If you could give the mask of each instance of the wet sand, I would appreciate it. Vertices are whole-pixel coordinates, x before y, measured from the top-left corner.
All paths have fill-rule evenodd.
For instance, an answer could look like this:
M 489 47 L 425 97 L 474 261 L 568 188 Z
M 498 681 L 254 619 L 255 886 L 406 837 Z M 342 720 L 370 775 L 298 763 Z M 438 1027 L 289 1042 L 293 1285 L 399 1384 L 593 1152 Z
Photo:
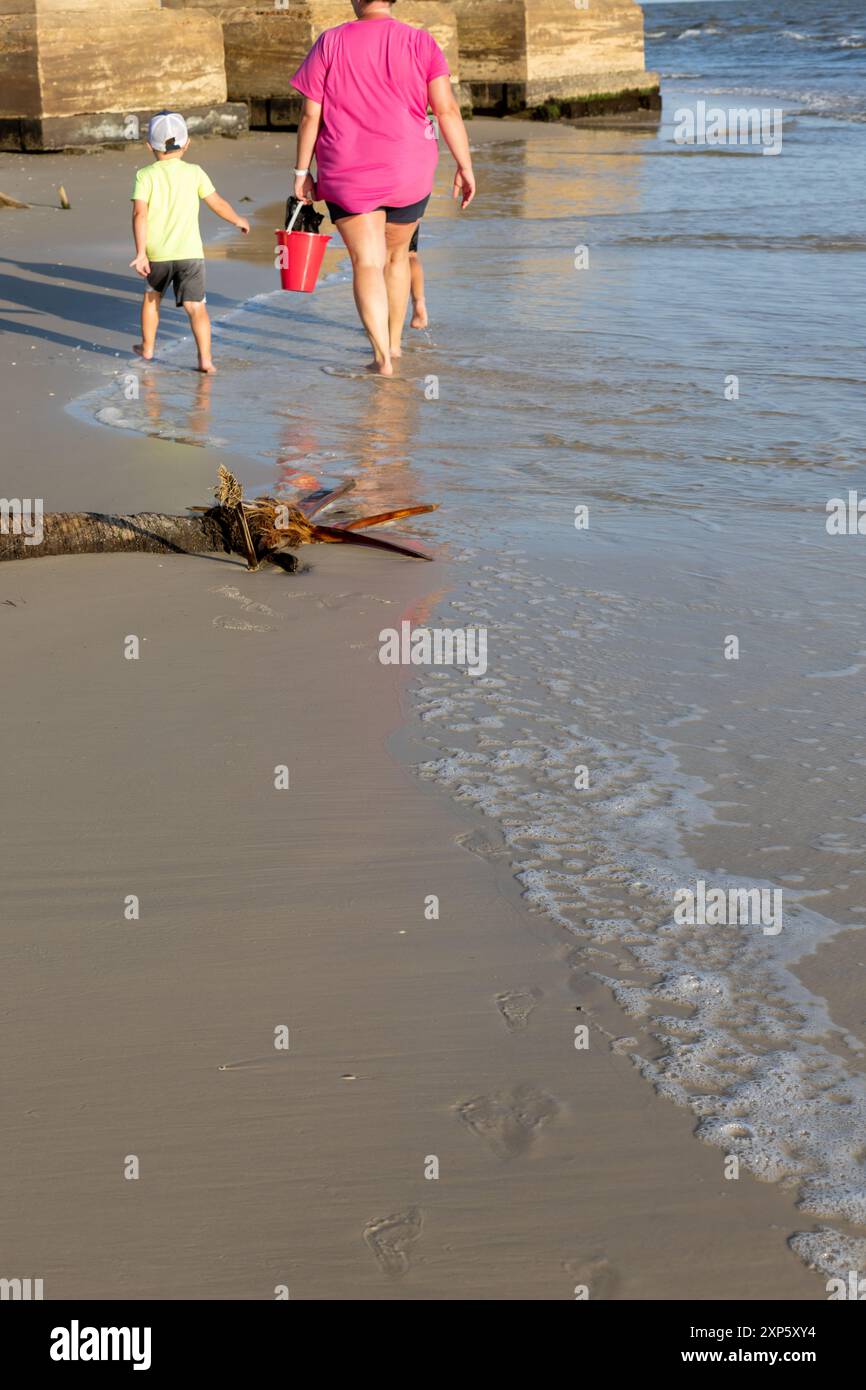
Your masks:
M 595 1298 L 823 1298 L 824 1284 L 785 1247 L 788 1233 L 812 1227 L 780 1187 L 723 1177 L 723 1154 L 693 1141 L 693 1117 L 657 1098 L 612 1042 L 634 1026 L 594 981 L 566 935 L 526 907 L 488 823 L 415 778 L 390 747 L 409 710 L 401 678 L 376 660 L 378 630 L 425 612 L 451 581 L 446 552 L 432 566 L 327 547 L 303 551 L 308 574 L 250 574 L 226 558 L 93 557 L 3 565 L 0 610 L 5 629 L 2 832 L 5 852 L 2 1027 L 7 1141 L 0 1154 L 0 1238 L 7 1267 L 44 1279 L 46 1297 L 270 1298 L 284 1284 L 294 1299 L 571 1299 L 580 1284 Z M 0 158 L 0 188 L 42 204 L 62 180 L 73 198 L 73 212 L 2 213 L 5 249 L 0 294 L 5 412 L 14 444 L 3 465 L 2 494 L 45 497 L 46 510 L 177 508 L 206 499 L 224 452 L 96 429 L 63 413 L 65 403 L 125 364 L 136 292 L 110 279 L 126 274 L 126 181 L 137 159 L 130 150 L 74 160 Z M 272 204 L 291 152 L 287 137 L 255 136 L 239 145 L 206 141 L 197 154 L 226 196 Z M 210 269 L 213 314 L 265 288 L 261 265 L 230 257 Z M 123 659 L 126 635 L 142 637 L 140 661 Z M 274 1050 L 274 1029 L 289 1027 L 289 1052 Z M 274 789 L 274 768 L 288 765 L 290 789 Z M 589 1049 L 573 1046 L 582 1019 L 589 1023 Z M 137 895 L 140 919 L 125 920 L 124 901 Z M 129 1155 L 141 1162 L 137 1181 L 123 1177 Z M 428 896 L 439 897 L 438 921 L 424 917 Z

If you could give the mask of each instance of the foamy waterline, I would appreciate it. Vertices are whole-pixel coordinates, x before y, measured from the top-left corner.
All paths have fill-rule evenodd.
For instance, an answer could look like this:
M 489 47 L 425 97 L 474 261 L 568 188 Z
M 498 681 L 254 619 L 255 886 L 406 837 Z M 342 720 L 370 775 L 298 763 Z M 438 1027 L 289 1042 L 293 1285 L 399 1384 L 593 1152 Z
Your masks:
M 598 737 L 598 712 L 606 697 L 598 671 L 581 675 L 560 655 L 596 635 L 615 642 L 604 604 L 577 587 L 557 586 L 534 574 L 529 560 L 515 559 L 507 570 L 494 562 L 474 566 L 474 577 L 451 605 L 465 619 L 485 620 L 490 630 L 491 666 L 487 676 L 471 681 L 453 671 L 434 671 L 416 686 L 415 701 L 428 740 L 437 746 L 418 771 L 498 823 L 527 901 L 579 940 L 584 960 L 642 1032 L 664 1046 L 657 1060 L 637 1043 L 631 1060 L 659 1094 L 693 1111 L 699 1138 L 737 1156 L 742 1166 L 763 1180 L 795 1186 L 803 1213 L 866 1224 L 866 1191 L 861 1154 L 866 1122 L 866 1079 L 843 1059 L 863 1054 L 863 1045 L 835 1024 L 824 1000 L 811 994 L 790 967 L 846 927 L 808 908 L 791 885 L 785 885 L 784 930 L 770 939 L 753 926 L 677 926 L 672 915 L 676 890 L 702 879 L 718 888 L 781 888 L 771 880 L 713 873 L 684 850 L 685 837 L 698 829 L 708 835 L 717 821 L 702 782 L 683 772 L 670 740 L 645 728 L 620 740 L 614 708 L 608 737 Z M 829 1233 L 819 1241 L 824 1269 L 833 1249 L 848 1250 Z M 574 772 L 580 766 L 592 768 L 590 790 L 575 791 Z M 792 1246 L 812 1264 L 818 1246 L 808 1238 Z M 699 717 L 685 705 L 667 726 Z M 571 609 L 575 627 L 562 622 Z

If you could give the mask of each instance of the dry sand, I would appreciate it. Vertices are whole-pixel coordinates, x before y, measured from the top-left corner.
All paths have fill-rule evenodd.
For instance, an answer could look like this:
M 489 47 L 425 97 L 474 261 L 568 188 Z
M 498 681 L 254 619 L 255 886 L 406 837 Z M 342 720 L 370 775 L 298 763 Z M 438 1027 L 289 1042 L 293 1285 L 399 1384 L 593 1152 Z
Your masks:
M 281 1284 L 297 1299 L 571 1299 L 580 1283 L 596 1298 L 824 1298 L 823 1283 L 785 1248 L 788 1232 L 810 1228 L 781 1189 L 722 1177 L 723 1155 L 691 1138 L 692 1118 L 657 1098 L 608 1039 L 630 1031 L 557 930 L 526 910 L 489 830 L 414 776 L 389 750 L 389 737 L 407 717 L 401 675 L 377 662 L 377 634 L 448 585 L 447 556 L 430 565 L 324 546 L 303 552 L 306 574 L 248 573 L 224 558 L 86 557 L 2 565 L 4 848 L 1 1027 L 6 1140 L 0 1149 L 0 1274 L 44 1278 L 46 1297 L 272 1298 Z M 75 159 L 0 157 L 0 189 L 34 203 L 31 212 L 4 211 L 0 314 L 6 447 L 0 493 L 44 497 L 46 508 L 170 509 L 205 500 L 222 454 L 91 428 L 66 416 L 63 405 L 126 360 L 135 283 L 124 292 L 128 174 L 139 158 L 133 150 Z M 197 153 L 227 197 L 272 204 L 291 154 L 288 137 L 258 135 L 240 145 L 208 141 Z M 233 258 L 211 267 L 212 309 L 262 289 L 262 266 Z M 62 180 L 74 203 L 68 214 L 45 207 Z M 574 1028 L 590 1022 L 589 1050 L 574 1050 Z M 141 637 L 140 660 L 124 660 L 124 638 Z M 290 789 L 274 789 L 274 767 L 288 765 Z M 280 1024 L 291 1030 L 287 1054 L 272 1045 Z M 125 920 L 124 901 L 138 896 L 140 919 Z M 139 1180 L 124 1179 L 128 1155 L 140 1160 Z M 439 920 L 424 917 L 428 895 L 439 897 Z

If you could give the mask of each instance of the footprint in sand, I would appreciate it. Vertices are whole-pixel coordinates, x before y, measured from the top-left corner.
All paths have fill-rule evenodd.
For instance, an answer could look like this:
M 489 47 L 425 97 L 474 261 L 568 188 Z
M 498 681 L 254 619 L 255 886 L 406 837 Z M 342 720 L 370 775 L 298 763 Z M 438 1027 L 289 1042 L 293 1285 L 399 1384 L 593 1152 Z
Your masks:
M 219 615 L 213 619 L 213 627 L 231 631 L 241 631 L 270 632 L 275 630 L 272 625 L 256 624 L 239 617 L 234 617 Z
M 243 1059 L 219 1065 L 218 1070 L 222 1072 L 245 1070 L 272 1070 L 275 1065 L 280 1066 L 287 1065 L 289 1060 L 288 1054 L 281 1052 L 273 1052 L 275 1053 L 248 1059 Z
M 246 596 L 235 585 L 225 585 L 211 590 L 211 592 L 230 599 L 238 603 L 246 611 L 264 615 L 270 617 L 277 618 L 283 616 L 265 604 L 253 600 Z
M 510 1032 L 524 1029 L 533 1010 L 542 996 L 540 990 L 528 988 L 519 988 L 496 996 L 496 1003 Z
M 364 1228 L 363 1237 L 376 1259 L 382 1271 L 387 1275 L 398 1276 L 406 1274 L 410 1267 L 408 1251 L 410 1246 L 420 1235 L 423 1222 L 422 1211 L 413 1205 L 405 1211 L 370 1221 Z
M 327 609 L 337 610 L 341 609 L 354 601 L 364 600 L 384 605 L 391 605 L 392 600 L 375 595 L 359 592 L 345 592 L 328 595 L 318 600 L 318 606 Z
M 364 380 L 374 379 L 377 374 L 363 370 L 359 371 L 330 365 L 326 365 L 320 368 L 323 373 L 331 376 L 349 379 Z
M 473 1098 L 457 1106 L 457 1113 L 470 1130 L 489 1145 L 500 1157 L 509 1158 L 527 1150 L 540 1128 L 558 1113 L 558 1105 L 550 1096 L 529 1086 L 519 1086 L 511 1092 Z
M 481 829 L 477 829 L 457 837 L 457 843 L 467 851 L 485 859 L 495 859 L 507 856 L 507 851 L 503 843 Z
M 565 1272 L 573 1279 L 576 1288 L 585 1288 L 590 1301 L 609 1300 L 616 1297 L 620 1282 L 619 1274 L 610 1264 L 604 1255 L 595 1255 L 583 1260 L 566 1261 L 564 1265 Z

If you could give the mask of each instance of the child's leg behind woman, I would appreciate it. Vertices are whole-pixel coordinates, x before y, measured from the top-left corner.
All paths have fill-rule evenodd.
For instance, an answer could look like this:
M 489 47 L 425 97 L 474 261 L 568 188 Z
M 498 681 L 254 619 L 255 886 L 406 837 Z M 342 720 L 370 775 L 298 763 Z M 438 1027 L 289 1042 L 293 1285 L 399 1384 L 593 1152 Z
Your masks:
M 419 249 L 419 242 L 420 222 L 416 227 L 409 246 L 410 278 L 411 297 L 413 311 L 410 326 L 416 329 L 422 329 L 428 326 L 428 316 L 425 298 L 425 280 L 423 266 L 420 260 Z
M 423 267 L 418 251 L 409 251 L 411 282 L 411 295 L 413 312 L 410 324 L 411 328 L 420 329 L 426 328 L 429 322 L 425 296 L 425 280 Z

